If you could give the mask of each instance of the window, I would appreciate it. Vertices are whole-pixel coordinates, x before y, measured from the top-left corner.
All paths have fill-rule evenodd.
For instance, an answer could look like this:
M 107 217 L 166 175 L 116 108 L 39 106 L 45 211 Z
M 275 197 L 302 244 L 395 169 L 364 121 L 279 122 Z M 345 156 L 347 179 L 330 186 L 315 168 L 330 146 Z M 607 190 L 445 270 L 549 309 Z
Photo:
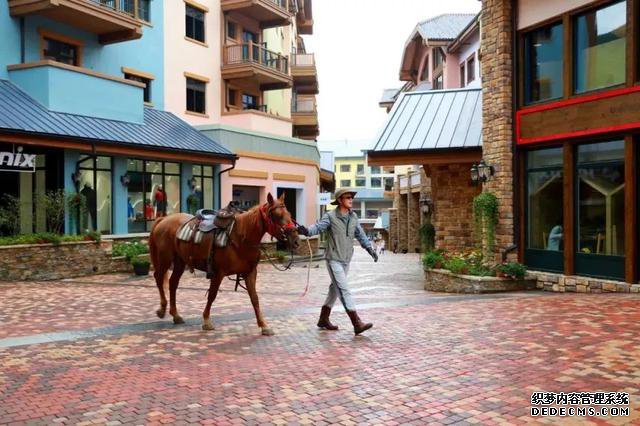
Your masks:
M 226 25 L 227 31 L 227 38 L 235 40 L 237 35 L 237 27 L 235 23 L 230 21 L 227 21 L 227 27 Z
M 151 22 L 150 15 L 150 0 L 138 0 L 138 17 L 143 20 L 147 22 Z
M 74 224 L 78 232 L 87 229 L 105 234 L 110 234 L 112 230 L 112 208 L 111 201 L 112 190 L 111 186 L 112 180 L 111 161 L 111 157 L 95 157 L 87 155 L 82 155 L 78 164 L 79 175 L 78 193 L 83 196 L 87 208 L 80 212 L 79 223 Z
M 364 164 L 357 164 L 357 174 L 360 175 L 364 174 Z
M 80 46 L 55 39 L 54 38 L 44 37 L 43 40 L 44 44 L 43 59 L 48 59 L 67 64 L 69 65 L 80 66 L 79 53 Z
M 341 165 L 340 166 L 340 172 L 350 172 L 351 170 L 351 165 L 349 164 L 343 164 Z
M 426 56 L 423 69 L 422 71 L 422 75 L 420 81 L 428 81 L 429 77 L 429 65 L 428 67 L 429 62 L 429 58 L 430 57 Z
M 467 70 L 466 72 L 467 76 L 467 80 L 466 83 L 468 84 L 475 80 L 475 54 L 473 54 L 467 61 L 466 66 Z
M 435 48 L 434 50 L 433 65 L 433 69 L 435 70 L 442 65 L 444 61 L 444 57 L 441 49 L 439 48 Z
M 377 209 L 366 209 L 366 219 L 377 219 L 379 212 Z
M 192 168 L 192 182 L 189 184 L 195 184 L 191 189 L 191 193 L 187 198 L 187 210 L 190 214 L 194 214 L 199 208 L 213 209 L 213 166 L 193 165 Z
M 347 180 L 349 179 L 345 180 L 341 180 L 340 182 L 340 186 L 344 188 L 348 188 L 351 187 L 351 180 Z
M 392 177 L 387 177 L 385 178 L 384 179 L 385 191 L 392 191 L 394 187 L 394 178 Z
M 125 73 L 125 79 L 126 79 L 143 83 L 145 86 L 143 93 L 144 102 L 151 103 L 151 79 L 147 78 L 137 75 L 133 74 Z
M 460 76 L 459 74 L 460 87 L 465 87 L 465 63 L 461 63 L 463 64 L 460 64 L 460 68 L 459 70 Z
M 439 90 L 443 89 L 443 75 L 441 74 L 434 79 L 433 88 L 435 90 Z
M 380 174 L 381 172 L 381 167 L 379 166 L 371 166 L 371 174 Z
M 563 95 L 563 27 L 561 23 L 528 32 L 524 37 L 524 104 L 559 98 Z
M 585 254 L 619 256 L 624 256 L 624 235 L 625 231 L 624 216 L 625 203 L 624 196 L 624 141 L 609 142 L 583 145 L 578 146 L 577 155 L 577 172 L 578 196 L 577 214 L 578 222 L 578 252 Z
M 358 187 L 365 187 L 366 185 L 366 179 L 362 178 L 359 178 L 355 180 L 355 186 Z
M 237 90 L 229 88 L 228 87 L 227 96 L 227 104 L 231 106 L 237 106 Z
M 259 108 L 258 101 L 258 97 L 253 95 L 247 94 L 243 94 L 242 97 L 242 104 L 243 110 L 258 110 Z
M 371 188 L 381 188 L 382 186 L 382 179 L 378 177 L 379 178 L 371 178 Z
M 201 10 L 189 5 L 185 5 L 186 9 L 186 37 L 195 40 L 205 43 L 205 12 Z
M 614 86 L 625 82 L 626 56 L 626 1 L 621 1 L 586 13 L 577 17 L 574 26 L 574 89 L 576 93 L 580 93 L 606 87 Z
M 205 99 L 206 87 L 206 83 L 202 81 L 187 77 L 186 101 L 187 107 L 187 111 L 199 113 L 204 114 L 206 113 L 206 104 Z

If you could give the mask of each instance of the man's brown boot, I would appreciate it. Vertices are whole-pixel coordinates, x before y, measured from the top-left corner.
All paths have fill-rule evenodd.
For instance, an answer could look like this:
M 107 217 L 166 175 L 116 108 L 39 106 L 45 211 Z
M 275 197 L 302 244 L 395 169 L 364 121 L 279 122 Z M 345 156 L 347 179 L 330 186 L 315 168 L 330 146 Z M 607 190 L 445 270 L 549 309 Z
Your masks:
M 321 312 L 319 320 L 317 324 L 318 327 L 321 328 L 328 330 L 338 330 L 338 326 L 332 324 L 329 319 L 331 311 L 331 308 L 326 306 L 322 306 Z
M 347 311 L 347 313 L 353 325 L 355 335 L 358 335 L 371 328 L 374 325 L 371 323 L 363 323 L 361 319 L 359 317 L 356 311 Z

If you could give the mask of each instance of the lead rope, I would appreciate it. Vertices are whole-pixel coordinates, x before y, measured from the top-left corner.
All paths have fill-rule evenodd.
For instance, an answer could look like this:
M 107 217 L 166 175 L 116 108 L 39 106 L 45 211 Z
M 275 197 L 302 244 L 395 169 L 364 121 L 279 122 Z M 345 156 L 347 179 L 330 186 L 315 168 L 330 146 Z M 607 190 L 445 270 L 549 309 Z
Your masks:
M 304 292 L 303 293 L 300 297 L 301 299 L 305 297 L 309 289 L 310 285 L 310 273 L 312 264 L 313 256 L 311 248 L 311 245 L 308 237 L 307 236 L 306 241 L 308 246 L 309 256 L 309 261 L 307 275 L 307 280 Z

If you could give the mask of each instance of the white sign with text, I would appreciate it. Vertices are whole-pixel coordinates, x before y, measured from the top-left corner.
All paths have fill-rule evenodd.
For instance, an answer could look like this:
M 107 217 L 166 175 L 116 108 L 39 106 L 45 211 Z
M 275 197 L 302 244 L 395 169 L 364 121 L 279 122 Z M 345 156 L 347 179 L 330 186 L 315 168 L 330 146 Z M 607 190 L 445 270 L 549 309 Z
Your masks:
M 36 154 L 28 154 L 23 152 L 23 147 L 19 146 L 12 152 L 8 152 L 6 151 L 0 152 L 0 171 L 28 172 L 31 173 L 35 172 L 35 164 Z

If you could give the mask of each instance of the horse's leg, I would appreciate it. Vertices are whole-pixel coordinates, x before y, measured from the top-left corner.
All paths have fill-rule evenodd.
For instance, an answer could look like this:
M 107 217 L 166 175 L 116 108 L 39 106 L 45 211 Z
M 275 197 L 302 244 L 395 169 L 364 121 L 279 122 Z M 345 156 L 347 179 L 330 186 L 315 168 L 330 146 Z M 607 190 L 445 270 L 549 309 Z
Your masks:
M 224 276 L 217 271 L 210 282 L 210 286 L 208 292 L 207 304 L 203 312 L 203 321 L 202 330 L 213 330 L 214 326 L 210 319 L 210 312 L 212 304 L 215 300 L 217 296 L 218 291 Z
M 259 301 L 256 288 L 257 270 L 257 265 L 252 271 L 244 276 L 245 282 L 255 313 L 258 326 L 262 329 L 262 334 L 268 336 L 274 335 L 274 333 L 268 326 L 263 316 L 259 305 Z
M 176 305 L 176 297 L 177 289 L 179 285 L 179 281 L 185 269 L 185 262 L 178 256 L 176 256 L 173 263 L 173 271 L 170 278 L 169 282 L 170 298 L 170 313 L 173 317 L 174 324 L 183 324 L 184 320 L 178 313 Z
M 166 314 L 166 308 L 168 303 L 166 298 L 165 291 L 165 282 L 168 275 L 168 269 L 165 267 L 161 268 L 156 268 L 154 272 L 154 276 L 159 293 L 160 297 L 160 308 L 155 312 L 159 318 L 164 318 Z

